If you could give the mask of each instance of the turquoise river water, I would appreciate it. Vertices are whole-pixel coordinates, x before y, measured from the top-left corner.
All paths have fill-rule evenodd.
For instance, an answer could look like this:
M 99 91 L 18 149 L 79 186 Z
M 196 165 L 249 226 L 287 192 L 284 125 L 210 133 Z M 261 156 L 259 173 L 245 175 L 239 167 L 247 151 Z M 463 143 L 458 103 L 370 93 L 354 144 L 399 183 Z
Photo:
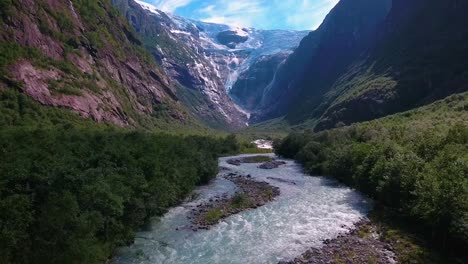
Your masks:
M 160 263 L 177 264 L 214 264 L 277 263 L 282 260 L 290 260 L 300 255 L 311 247 L 320 247 L 323 240 L 336 237 L 339 233 L 344 232 L 356 222 L 367 214 L 371 207 L 371 203 L 357 192 L 338 183 L 334 180 L 322 177 L 310 177 L 302 172 L 301 166 L 290 160 L 285 160 L 287 164 L 276 169 L 266 170 L 257 168 L 258 164 L 244 164 L 237 166 L 227 164 L 226 160 L 233 157 L 219 159 L 220 166 L 228 168 L 234 172 L 245 175 L 250 174 L 254 179 L 267 182 L 280 188 L 281 194 L 272 202 L 262 207 L 231 216 L 209 230 L 193 232 L 190 228 L 189 215 L 193 207 L 216 196 L 226 193 L 232 195 L 237 187 L 228 180 L 218 177 L 206 186 L 200 187 L 197 191 L 197 198 L 172 209 L 162 217 L 155 219 L 147 231 L 138 233 L 135 242 L 132 246 L 120 249 L 112 264 L 156 264 Z M 267 178 L 279 178 L 289 181 L 285 182 Z

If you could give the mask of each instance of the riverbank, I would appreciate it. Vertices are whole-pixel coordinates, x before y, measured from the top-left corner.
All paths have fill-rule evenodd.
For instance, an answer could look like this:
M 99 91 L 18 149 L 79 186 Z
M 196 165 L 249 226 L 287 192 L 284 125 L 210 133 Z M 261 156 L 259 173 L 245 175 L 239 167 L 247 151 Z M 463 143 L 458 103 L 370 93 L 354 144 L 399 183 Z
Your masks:
M 463 261 L 454 259 L 447 256 L 440 255 L 425 242 L 426 240 L 414 234 L 413 229 L 400 220 L 400 216 L 390 212 L 385 208 L 377 205 L 369 215 L 369 216 L 356 223 L 353 227 L 344 232 L 333 239 L 328 239 L 323 241 L 323 246 L 319 248 L 312 248 L 308 250 L 300 256 L 290 261 L 279 262 L 282 264 L 301 264 L 336 263 L 374 263 L 378 264 L 397 263 L 422 263 L 426 264 L 447 263 L 464 263 Z
M 259 163 L 270 162 L 274 160 L 273 158 L 269 156 L 257 155 L 255 156 L 251 156 L 236 158 L 228 159 L 226 162 L 231 165 L 238 166 L 239 166 L 244 163 Z
M 192 225 L 191 228 L 193 231 L 202 230 L 207 230 L 218 223 L 222 220 L 232 215 L 237 214 L 246 210 L 253 209 L 260 207 L 271 201 L 281 193 L 278 187 L 273 186 L 266 182 L 258 181 L 253 180 L 250 175 L 241 175 L 234 173 L 229 173 L 222 177 L 234 183 L 239 190 L 232 197 L 228 197 L 226 194 L 212 198 L 206 203 L 198 205 L 197 207 L 192 209 L 192 214 L 190 217 Z
M 438 102 L 437 109 L 432 106 L 416 111 L 342 128 L 316 133 L 303 132 L 291 134 L 276 145 L 276 154 L 285 158 L 293 158 L 303 165 L 306 172 L 312 175 L 327 175 L 366 195 L 396 214 L 403 222 L 402 226 L 412 226 L 411 231 L 434 247 L 433 251 L 459 259 L 458 263 L 468 263 L 468 233 L 466 217 L 468 210 L 468 180 L 466 176 L 468 171 L 468 126 L 461 121 L 460 111 L 456 107 L 461 102 L 453 98 L 445 102 Z M 442 116 L 451 122 L 440 122 Z M 439 108 L 445 110 L 440 113 Z
M 323 248 L 314 248 L 309 250 L 299 257 L 289 262 L 279 262 L 285 264 L 307 264 L 334 263 L 365 263 L 386 264 L 397 263 L 396 256 L 390 243 L 382 241 L 378 232 L 378 227 L 368 219 L 362 219 L 351 228 L 347 233 L 340 235 L 336 239 L 325 240 Z
M 287 163 L 273 169 L 258 168 L 264 160 L 252 157 L 258 162 L 242 163 L 238 166 L 229 164 L 227 160 L 259 156 L 260 155 L 241 155 L 219 158 L 219 175 L 207 185 L 198 187 L 194 198 L 168 211 L 163 217 L 155 219 L 147 230 L 138 233 L 135 243 L 120 250 L 114 260 L 114 264 L 135 264 L 169 263 L 188 264 L 223 263 L 241 264 L 246 263 L 277 263 L 281 260 L 291 260 L 305 252 L 311 247 L 319 247 L 324 239 L 332 239 L 344 232 L 356 222 L 367 215 L 370 205 L 366 199 L 354 191 L 326 178 L 320 177 L 310 177 L 303 173 L 302 167 L 291 160 L 280 159 L 271 154 L 265 156 Z M 258 194 L 270 185 L 278 188 L 278 193 L 257 204 L 246 202 L 251 198 L 244 194 L 252 192 L 241 189 L 252 188 L 261 189 L 253 192 Z M 202 223 L 199 227 L 193 224 L 200 209 L 215 224 L 209 225 Z M 223 205 L 224 216 L 215 208 Z M 211 205 L 204 210 L 202 206 L 207 204 Z M 258 197 L 251 200 L 258 202 Z

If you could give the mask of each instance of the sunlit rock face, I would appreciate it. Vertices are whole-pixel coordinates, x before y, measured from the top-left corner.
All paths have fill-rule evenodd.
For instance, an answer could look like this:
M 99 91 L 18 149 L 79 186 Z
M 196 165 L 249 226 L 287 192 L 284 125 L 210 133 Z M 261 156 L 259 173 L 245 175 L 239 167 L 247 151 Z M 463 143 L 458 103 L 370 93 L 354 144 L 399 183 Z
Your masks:
M 7 81 L 9 86 L 21 86 L 21 92 L 45 106 L 67 109 L 83 117 L 102 123 L 109 123 L 123 127 L 133 127 L 143 125 L 144 119 L 150 119 L 156 115 L 155 109 L 164 109 L 170 121 L 186 122 L 186 113 L 178 107 L 178 99 L 174 88 L 164 74 L 137 51 L 143 48 L 135 33 L 129 31 L 128 23 L 120 17 L 111 15 L 113 8 L 107 0 L 99 4 L 99 12 L 89 20 L 82 12 L 83 3 L 78 1 L 43 0 L 39 1 L 25 0 L 13 1 L 1 1 L 1 13 L 8 9 L 8 18 L 1 19 L 0 42 L 4 45 L 13 46 L 2 53 L 16 59 L 8 64 L 7 73 L 2 73 L 2 83 Z M 110 35 L 113 41 L 105 34 L 96 34 L 95 24 L 91 20 L 100 21 L 103 31 Z M 18 50 L 34 50 L 34 56 L 18 56 Z M 65 21 L 66 26 L 61 24 Z
M 140 36 L 159 64 L 175 83 L 180 84 L 181 88 L 179 92 L 187 96 L 181 96 L 197 115 L 210 124 L 237 128 L 246 126 L 249 115 L 230 98 L 229 92 L 236 83 L 240 75 L 245 72 L 263 56 L 268 56 L 286 51 L 290 52 L 299 45 L 301 39 L 307 35 L 309 31 L 259 30 L 251 28 L 243 28 L 191 20 L 160 11 L 154 7 L 143 2 L 130 0 L 113 0 L 114 5 L 122 11 Z

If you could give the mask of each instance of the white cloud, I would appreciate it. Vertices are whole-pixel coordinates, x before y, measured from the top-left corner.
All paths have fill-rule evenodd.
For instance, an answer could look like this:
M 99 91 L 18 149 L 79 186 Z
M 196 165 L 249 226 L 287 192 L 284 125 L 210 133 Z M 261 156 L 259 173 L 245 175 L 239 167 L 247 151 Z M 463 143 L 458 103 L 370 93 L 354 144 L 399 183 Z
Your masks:
M 209 13 L 213 12 L 213 10 L 217 7 L 214 5 L 209 5 L 205 7 L 200 9 L 199 11 L 198 9 L 198 12 L 203 13 Z
M 163 11 L 169 12 L 172 13 L 177 9 L 181 7 L 183 7 L 191 3 L 194 0 L 152 0 L 151 3 L 159 9 Z
M 293 28 L 316 29 L 319 27 L 325 17 L 329 12 L 340 0 L 273 0 L 274 5 L 278 7 L 278 9 L 283 10 L 287 13 L 285 16 L 285 20 L 286 24 Z
M 177 10 L 180 15 L 207 22 L 218 23 L 247 27 L 251 27 L 267 29 L 305 29 L 303 30 L 315 29 L 320 25 L 327 14 L 340 0 L 144 0 L 143 1 L 150 2 L 162 10 L 173 13 Z M 190 8 L 183 8 L 188 6 Z
M 264 0 L 242 0 L 234 1 L 222 0 L 220 1 L 216 1 L 216 5 L 212 5 L 199 10 L 201 14 L 201 20 L 205 22 L 217 23 L 233 25 L 245 27 L 251 27 L 255 26 L 255 22 L 258 17 L 264 14 L 266 10 L 262 4 Z

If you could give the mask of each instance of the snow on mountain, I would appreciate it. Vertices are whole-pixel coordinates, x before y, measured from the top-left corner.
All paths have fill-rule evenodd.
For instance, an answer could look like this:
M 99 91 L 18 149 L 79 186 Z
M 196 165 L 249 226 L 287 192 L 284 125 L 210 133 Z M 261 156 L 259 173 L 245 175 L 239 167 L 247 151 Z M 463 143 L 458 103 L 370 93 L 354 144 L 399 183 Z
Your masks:
M 159 15 L 160 14 L 156 7 L 152 5 L 142 1 L 136 0 L 134 1 L 136 2 L 144 9 L 151 12 L 152 13 Z
M 295 49 L 303 38 L 310 32 L 308 31 L 270 30 L 260 30 L 252 28 L 242 28 L 225 25 L 209 23 L 198 21 L 191 21 L 200 31 L 200 38 L 202 46 L 211 53 L 228 54 L 225 64 L 229 66 L 228 74 L 224 76 L 225 84 L 225 88 L 228 92 L 237 80 L 240 73 L 248 69 L 258 58 L 262 56 L 275 54 L 283 51 L 287 51 Z M 217 36 L 226 31 L 235 32 L 237 36 L 249 38 L 244 42 L 238 43 L 234 48 L 221 44 Z
M 229 90 L 233 87 L 241 73 L 247 70 L 260 56 L 270 55 L 284 51 L 294 50 L 309 31 L 265 30 L 259 30 L 251 28 L 243 28 L 226 25 L 210 23 L 192 20 L 161 11 L 149 4 L 135 0 L 144 10 L 151 13 L 158 22 L 162 35 L 166 34 L 170 40 L 180 44 L 176 47 L 164 47 L 157 42 L 155 50 L 168 74 L 172 74 L 181 83 L 186 87 L 201 90 L 214 105 L 217 110 L 230 122 L 235 119 L 234 115 L 244 115 L 247 121 L 248 116 L 236 106 L 228 96 Z M 168 41 L 159 41 L 166 44 Z

